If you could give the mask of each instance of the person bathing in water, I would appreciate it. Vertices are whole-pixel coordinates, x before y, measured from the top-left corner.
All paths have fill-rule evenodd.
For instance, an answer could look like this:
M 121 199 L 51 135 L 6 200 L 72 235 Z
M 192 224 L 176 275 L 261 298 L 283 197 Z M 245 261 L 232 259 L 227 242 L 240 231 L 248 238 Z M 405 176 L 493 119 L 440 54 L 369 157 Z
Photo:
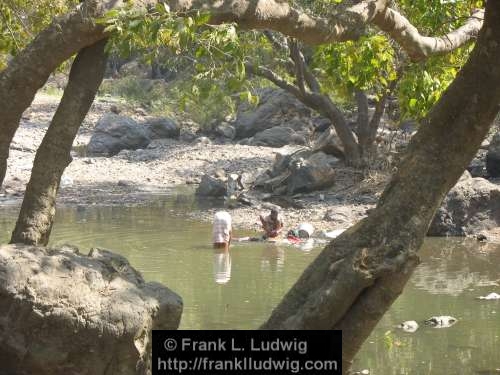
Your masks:
M 216 249 L 223 249 L 228 250 L 229 248 L 232 236 L 232 221 L 231 217 L 229 213 L 225 211 L 219 211 L 214 214 L 213 229 L 213 247 Z
M 272 208 L 269 215 L 264 217 L 261 215 L 259 216 L 264 232 L 264 239 L 272 238 L 276 238 L 282 230 L 283 226 L 283 222 L 280 217 L 278 210 Z

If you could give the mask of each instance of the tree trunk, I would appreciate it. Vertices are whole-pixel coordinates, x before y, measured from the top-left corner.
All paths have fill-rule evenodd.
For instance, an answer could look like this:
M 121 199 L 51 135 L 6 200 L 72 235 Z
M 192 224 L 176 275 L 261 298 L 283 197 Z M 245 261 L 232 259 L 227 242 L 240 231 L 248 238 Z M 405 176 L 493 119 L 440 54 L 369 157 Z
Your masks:
M 94 43 L 103 38 L 103 26 L 95 24 L 95 18 L 103 11 L 100 7 L 82 5 L 82 7 L 54 20 L 50 26 L 44 30 L 22 51 L 10 62 L 7 68 L 0 73 L 0 186 L 2 185 L 6 172 L 10 144 L 18 127 L 22 114 L 31 103 L 36 93 L 45 83 L 50 75 L 61 63 L 69 58 L 79 50 Z
M 349 127 L 345 117 L 337 106 L 332 101 L 328 95 L 317 93 L 308 93 L 301 99 L 299 98 L 303 103 L 314 109 L 331 121 L 344 147 L 345 160 L 346 164 L 357 167 L 362 165 L 360 150 L 356 137 L 352 130 Z
M 370 131 L 369 128 L 370 124 L 369 115 L 369 108 L 367 94 L 366 96 L 365 92 L 359 89 L 355 89 L 355 97 L 357 105 L 357 110 L 358 114 L 357 119 L 357 134 L 361 152 L 364 153 L 366 145 L 367 145 Z
M 267 329 L 340 329 L 344 330 L 343 343 L 343 372 L 347 371 L 353 358 L 376 324 L 401 292 L 419 260 L 417 254 L 435 212 L 448 191 L 457 181 L 477 151 L 499 109 L 500 91 L 500 1 L 488 1 L 486 7 L 486 19 L 475 48 L 467 63 L 430 113 L 418 133 L 414 136 L 396 173 L 385 190 L 375 210 L 365 219 L 355 225 L 329 244 L 318 257 L 306 270 L 277 307 L 262 328 Z
M 106 57 L 104 49 L 107 40 L 102 40 L 91 46 L 83 49 L 78 54 L 72 66 L 68 83 L 60 103 L 50 125 L 36 154 L 30 180 L 27 186 L 19 217 L 11 239 L 11 243 L 22 243 L 36 245 L 47 245 L 52 228 L 55 212 L 55 202 L 62 174 L 72 159 L 70 153 L 75 136 L 93 101 L 99 86 L 102 81 L 106 66 Z

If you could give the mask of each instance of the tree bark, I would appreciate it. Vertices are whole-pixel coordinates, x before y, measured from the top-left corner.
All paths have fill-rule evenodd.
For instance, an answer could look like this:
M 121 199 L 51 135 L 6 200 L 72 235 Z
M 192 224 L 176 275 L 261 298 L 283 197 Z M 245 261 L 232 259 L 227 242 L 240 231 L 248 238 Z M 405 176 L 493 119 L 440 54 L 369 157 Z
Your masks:
M 106 55 L 104 51 L 106 40 L 102 40 L 91 46 L 82 49 L 78 54 L 71 68 L 68 84 L 56 112 L 36 154 L 30 180 L 27 186 L 18 220 L 11 239 L 11 243 L 23 243 L 33 245 L 47 245 L 53 224 L 55 212 L 55 203 L 61 177 L 65 169 L 72 159 L 70 154 L 73 142 L 81 124 L 91 106 L 99 86 L 102 81 L 106 66 Z
M 355 98 L 357 106 L 357 114 L 358 112 L 357 121 L 357 134 L 361 152 L 364 153 L 366 145 L 367 145 L 370 131 L 369 130 L 370 123 L 369 116 L 369 108 L 367 94 L 366 96 L 365 92 L 359 89 L 355 89 Z
M 401 292 L 419 260 L 417 254 L 435 212 L 448 191 L 456 182 L 474 156 L 499 110 L 500 90 L 500 1 L 487 1 L 485 23 L 469 60 L 428 116 L 410 144 L 407 152 L 395 174 L 385 190 L 376 208 L 368 217 L 349 229 L 328 245 L 318 257 L 306 270 L 276 308 L 262 328 L 267 329 L 343 329 L 343 372 L 347 371 L 353 358 L 376 324 Z
M 10 144 L 18 127 L 22 114 L 31 103 L 36 93 L 45 83 L 52 72 L 63 62 L 69 58 L 79 50 L 98 41 L 103 38 L 103 27 L 95 24 L 95 17 L 101 15 L 106 9 L 89 2 L 67 14 L 54 20 L 50 26 L 44 30 L 22 51 L 10 62 L 7 68 L 0 73 L 0 186 L 2 185 L 6 172 Z

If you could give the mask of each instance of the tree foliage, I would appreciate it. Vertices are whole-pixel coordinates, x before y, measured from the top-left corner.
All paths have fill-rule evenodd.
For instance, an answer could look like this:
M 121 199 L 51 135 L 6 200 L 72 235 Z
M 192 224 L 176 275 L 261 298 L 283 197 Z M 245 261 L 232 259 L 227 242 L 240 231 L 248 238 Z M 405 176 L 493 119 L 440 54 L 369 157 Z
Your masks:
M 0 70 L 4 68 L 7 61 L 8 56 L 14 56 L 28 44 L 36 35 L 40 31 L 49 24 L 53 17 L 63 14 L 71 7 L 79 2 L 75 0 L 2 0 L 0 3 Z

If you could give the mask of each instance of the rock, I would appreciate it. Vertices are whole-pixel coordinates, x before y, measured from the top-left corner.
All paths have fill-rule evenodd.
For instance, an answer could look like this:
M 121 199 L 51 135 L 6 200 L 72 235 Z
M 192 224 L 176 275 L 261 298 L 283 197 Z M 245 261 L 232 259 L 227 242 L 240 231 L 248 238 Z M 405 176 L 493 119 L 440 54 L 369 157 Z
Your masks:
M 335 208 L 329 209 L 327 210 L 323 218 L 324 221 L 332 222 L 337 225 L 347 224 L 352 222 L 352 219 L 350 219 L 352 216 L 352 209 L 349 207 L 344 207 L 340 206 Z
M 0 246 L 0 356 L 2 373 L 53 375 L 81 373 L 91 374 L 142 375 L 150 373 L 151 359 L 151 329 L 177 329 L 182 311 L 182 298 L 157 282 L 146 282 L 124 257 L 102 249 L 92 249 L 88 256 L 80 254 L 77 248 L 70 246 L 54 249 L 20 245 Z
M 485 162 L 486 156 L 486 151 L 484 150 L 479 150 L 477 154 L 473 160 L 471 162 L 467 169 L 470 173 L 472 177 L 487 177 L 488 175 Z
M 419 327 L 418 323 L 416 321 L 412 320 L 413 321 L 407 321 L 403 322 L 395 327 L 401 329 L 406 332 L 413 333 L 417 331 Z
M 113 156 L 125 149 L 132 150 L 144 148 L 150 143 L 150 139 L 147 135 L 145 128 L 130 118 L 112 113 L 107 113 L 99 120 L 94 131 L 87 148 L 87 152 L 91 155 L 96 155 Z
M 451 316 L 434 316 L 424 321 L 424 323 L 435 328 L 446 328 L 450 327 L 456 323 L 459 320 Z
M 157 117 L 148 119 L 144 122 L 144 126 L 146 130 L 147 134 L 150 139 L 178 138 L 180 135 L 180 130 L 176 122 L 172 119 L 164 117 Z
M 306 159 L 312 155 L 312 151 L 303 147 L 299 147 L 289 146 L 276 151 L 275 158 L 272 168 L 270 172 L 271 176 L 274 177 L 279 175 L 287 171 L 294 160 L 302 159 Z
M 322 117 L 317 117 L 319 118 L 315 118 L 313 121 L 314 132 L 319 134 L 327 130 L 332 124 L 330 120 L 326 118 Z
M 344 156 L 344 150 L 339 138 L 334 128 L 330 127 L 325 131 L 324 131 L 316 141 L 313 147 L 313 152 L 322 152 L 326 154 L 341 158 Z
M 73 185 L 74 184 L 74 180 L 70 177 L 64 174 L 63 174 L 60 181 L 60 186 L 63 187 L 69 187 Z
M 486 157 L 486 167 L 489 177 L 500 177 L 500 131 L 493 136 L 493 137 L 490 143 Z
M 500 300 L 500 294 L 499 294 L 492 292 L 494 293 L 489 293 L 488 295 L 484 296 L 477 297 L 477 299 L 484 300 Z
M 147 113 L 145 109 L 141 107 L 137 107 L 139 108 L 135 108 L 134 111 L 135 114 L 141 116 L 147 116 Z
M 196 144 L 203 144 L 207 145 L 212 144 L 212 142 L 209 138 L 205 136 L 201 136 L 201 137 L 196 138 L 194 142 Z
M 318 152 L 309 157 L 307 160 L 301 160 L 294 162 L 291 168 L 291 173 L 287 180 L 287 193 L 291 195 L 294 194 L 314 191 L 329 187 L 333 185 L 335 172 L 331 166 L 339 160 L 334 157 Z
M 301 145 L 305 145 L 307 144 L 307 140 L 306 139 L 303 135 L 297 133 L 293 133 L 295 134 L 292 134 L 290 141 L 291 144 Z
M 116 104 L 112 104 L 109 109 L 112 113 L 118 114 L 122 111 L 121 110 Z
M 147 78 L 151 78 L 151 68 L 144 64 L 143 64 L 136 60 L 134 60 L 125 64 L 121 66 L 119 70 L 120 76 L 124 77 L 128 77 L 133 76 L 133 77 L 146 79 Z
M 199 186 L 196 191 L 196 194 L 200 196 L 220 197 L 224 197 L 227 193 L 226 180 L 222 178 L 218 177 L 213 177 L 206 174 L 202 176 Z
M 153 152 L 142 149 L 138 149 L 134 151 L 131 151 L 128 155 L 128 159 L 132 161 L 139 162 L 143 162 L 150 161 L 156 158 L 156 156 Z
M 455 186 L 449 192 L 435 216 L 428 231 L 428 235 L 433 236 L 470 236 L 482 231 L 486 231 L 494 228 L 500 226 L 500 187 L 482 178 L 472 178 L 467 171 Z
M 215 133 L 220 136 L 230 139 L 234 139 L 236 135 L 236 129 L 231 125 L 226 122 L 222 122 L 222 123 L 216 126 L 215 129 Z
M 193 142 L 197 137 L 195 133 L 190 129 L 182 127 L 181 127 L 179 139 L 184 142 L 189 143 Z
M 134 185 L 133 182 L 126 180 L 119 180 L 117 184 L 117 186 L 122 187 L 132 187 Z
M 250 143 L 250 145 L 257 146 L 277 147 L 281 147 L 292 143 L 292 137 L 296 134 L 294 130 L 288 127 L 276 126 L 277 127 L 270 128 L 256 134 Z
M 259 103 L 256 108 L 244 102 L 239 108 L 234 124 L 237 139 L 248 138 L 261 131 L 277 126 L 286 125 L 287 121 L 293 118 L 310 117 L 311 110 L 292 95 L 282 89 L 265 88 L 255 92 L 259 97 Z

